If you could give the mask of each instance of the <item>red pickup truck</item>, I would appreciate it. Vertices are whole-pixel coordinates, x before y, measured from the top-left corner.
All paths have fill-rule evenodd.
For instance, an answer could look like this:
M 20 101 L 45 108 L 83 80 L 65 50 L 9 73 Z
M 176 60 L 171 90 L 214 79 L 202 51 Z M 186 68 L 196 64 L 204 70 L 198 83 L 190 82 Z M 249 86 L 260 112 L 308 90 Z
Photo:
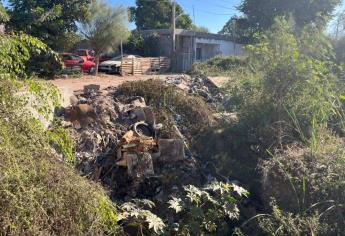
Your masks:
M 75 54 L 81 57 L 85 60 L 89 61 L 93 61 L 94 63 L 95 59 L 95 54 L 93 50 L 87 49 L 77 49 L 75 52 Z
M 85 57 L 81 57 L 70 53 L 63 53 L 62 56 L 66 70 L 73 73 L 74 72 L 81 72 L 92 73 L 95 68 L 95 63 L 92 61 L 86 60 L 86 58 Z

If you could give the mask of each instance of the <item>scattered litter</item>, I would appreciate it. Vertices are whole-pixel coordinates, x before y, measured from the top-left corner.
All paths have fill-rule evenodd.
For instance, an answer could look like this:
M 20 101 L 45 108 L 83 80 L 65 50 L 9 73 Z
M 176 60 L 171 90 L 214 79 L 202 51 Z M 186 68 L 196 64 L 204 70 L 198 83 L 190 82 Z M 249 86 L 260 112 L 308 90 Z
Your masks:
M 199 172 L 189 147 L 183 135 L 177 125 L 172 126 L 177 137 L 167 139 L 160 137 L 160 129 L 164 128 L 162 124 L 157 124 L 153 109 L 147 105 L 144 98 L 138 97 L 115 96 L 116 88 L 111 87 L 103 90 L 90 86 L 82 91 L 78 91 L 71 99 L 71 106 L 65 109 L 66 124 L 70 123 L 73 125 L 65 125 L 77 141 L 76 154 L 77 167 L 84 175 L 101 182 L 110 190 L 112 198 L 123 200 L 139 197 L 152 198 L 152 200 L 167 201 L 168 195 L 179 190 L 175 187 L 201 182 L 202 176 Z
M 166 83 L 169 84 L 173 85 L 185 91 L 189 94 L 194 95 L 198 95 L 204 98 L 209 105 L 214 108 L 215 108 L 220 105 L 223 98 L 222 94 L 220 92 L 218 87 L 210 80 L 206 77 L 192 77 L 188 75 L 184 74 L 180 74 L 182 75 L 177 75 L 171 76 L 167 78 Z

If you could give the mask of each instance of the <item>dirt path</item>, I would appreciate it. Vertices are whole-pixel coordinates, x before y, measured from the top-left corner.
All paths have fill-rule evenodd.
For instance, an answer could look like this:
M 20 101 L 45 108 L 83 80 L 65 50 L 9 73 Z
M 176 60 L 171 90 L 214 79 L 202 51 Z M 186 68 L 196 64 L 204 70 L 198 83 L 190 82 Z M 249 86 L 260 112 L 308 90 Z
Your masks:
M 101 89 L 103 89 L 112 86 L 116 87 L 127 81 L 133 81 L 153 79 L 157 79 L 166 80 L 168 76 L 174 76 L 173 74 L 157 75 L 151 75 L 129 76 L 125 76 L 113 75 L 101 74 L 97 77 L 89 75 L 86 75 L 80 78 L 72 78 L 60 79 L 52 80 L 51 83 L 58 87 L 59 91 L 60 91 L 61 97 L 62 106 L 66 107 L 70 105 L 70 98 L 74 93 L 76 91 L 84 89 L 84 86 L 93 84 L 94 85 L 100 85 Z M 231 79 L 227 77 L 208 77 L 215 85 L 219 87 L 225 84 L 225 83 Z
M 151 75 L 129 76 L 124 76 L 100 74 L 98 77 L 87 75 L 80 78 L 75 78 L 57 79 L 50 82 L 57 86 L 60 91 L 63 106 L 68 106 L 70 102 L 70 98 L 74 92 L 79 90 L 83 90 L 84 86 L 93 84 L 96 85 L 100 85 L 102 89 L 112 86 L 118 86 L 127 81 L 133 81 L 153 79 L 160 79 L 164 80 L 170 75 Z

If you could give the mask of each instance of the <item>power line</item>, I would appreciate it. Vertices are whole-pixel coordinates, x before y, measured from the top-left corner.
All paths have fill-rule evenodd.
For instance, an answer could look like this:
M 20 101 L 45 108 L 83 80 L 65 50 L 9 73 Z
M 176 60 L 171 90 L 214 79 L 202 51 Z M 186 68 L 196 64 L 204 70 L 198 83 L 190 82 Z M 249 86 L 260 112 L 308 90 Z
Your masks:
M 235 14 L 229 13 L 219 13 L 208 11 L 203 10 L 198 8 L 194 8 L 200 12 L 202 12 L 208 14 L 214 15 L 225 16 L 232 16 Z
M 235 14 L 233 13 L 229 13 L 221 12 L 223 13 L 218 12 L 210 11 L 198 8 L 194 8 L 196 10 L 200 12 L 206 13 L 207 14 L 225 16 L 231 16 Z M 216 7 L 226 9 L 233 11 L 236 10 L 235 7 L 231 8 L 226 6 L 221 5 L 212 3 L 209 3 L 210 7 Z M 182 3 L 178 3 L 182 6 L 184 6 L 184 8 L 190 8 L 190 5 L 186 5 Z M 193 9 L 194 5 L 194 3 L 191 7 L 191 9 Z

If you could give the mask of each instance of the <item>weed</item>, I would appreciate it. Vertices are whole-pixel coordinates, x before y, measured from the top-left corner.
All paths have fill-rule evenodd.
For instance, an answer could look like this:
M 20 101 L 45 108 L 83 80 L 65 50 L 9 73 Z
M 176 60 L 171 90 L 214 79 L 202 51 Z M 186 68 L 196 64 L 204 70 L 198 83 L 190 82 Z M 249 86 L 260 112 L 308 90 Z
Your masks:
M 211 112 L 207 105 L 202 98 L 195 96 L 191 96 L 173 86 L 167 86 L 162 80 L 147 80 L 149 81 L 127 82 L 120 86 L 118 90 L 118 95 L 123 94 L 129 96 L 140 96 L 144 97 L 148 104 L 158 109 L 162 109 L 174 116 L 179 124 L 185 127 L 184 131 L 188 130 L 192 134 L 198 133 L 201 130 L 213 124 L 214 120 Z
M 13 96 L 17 91 L 12 80 L 2 79 L 0 89 L 0 101 L 2 105 L 0 109 L 0 154 L 1 158 L 0 169 L 0 234 L 9 235 L 102 235 L 106 234 L 111 235 L 116 234 L 116 213 L 114 207 L 101 187 L 78 175 L 73 169 L 57 158 L 50 145 L 50 141 L 54 140 L 61 144 L 61 152 L 67 155 L 71 155 L 71 144 L 67 135 L 61 130 L 56 130 L 48 135 L 40 122 L 32 118 L 23 108 L 24 103 L 20 98 Z

